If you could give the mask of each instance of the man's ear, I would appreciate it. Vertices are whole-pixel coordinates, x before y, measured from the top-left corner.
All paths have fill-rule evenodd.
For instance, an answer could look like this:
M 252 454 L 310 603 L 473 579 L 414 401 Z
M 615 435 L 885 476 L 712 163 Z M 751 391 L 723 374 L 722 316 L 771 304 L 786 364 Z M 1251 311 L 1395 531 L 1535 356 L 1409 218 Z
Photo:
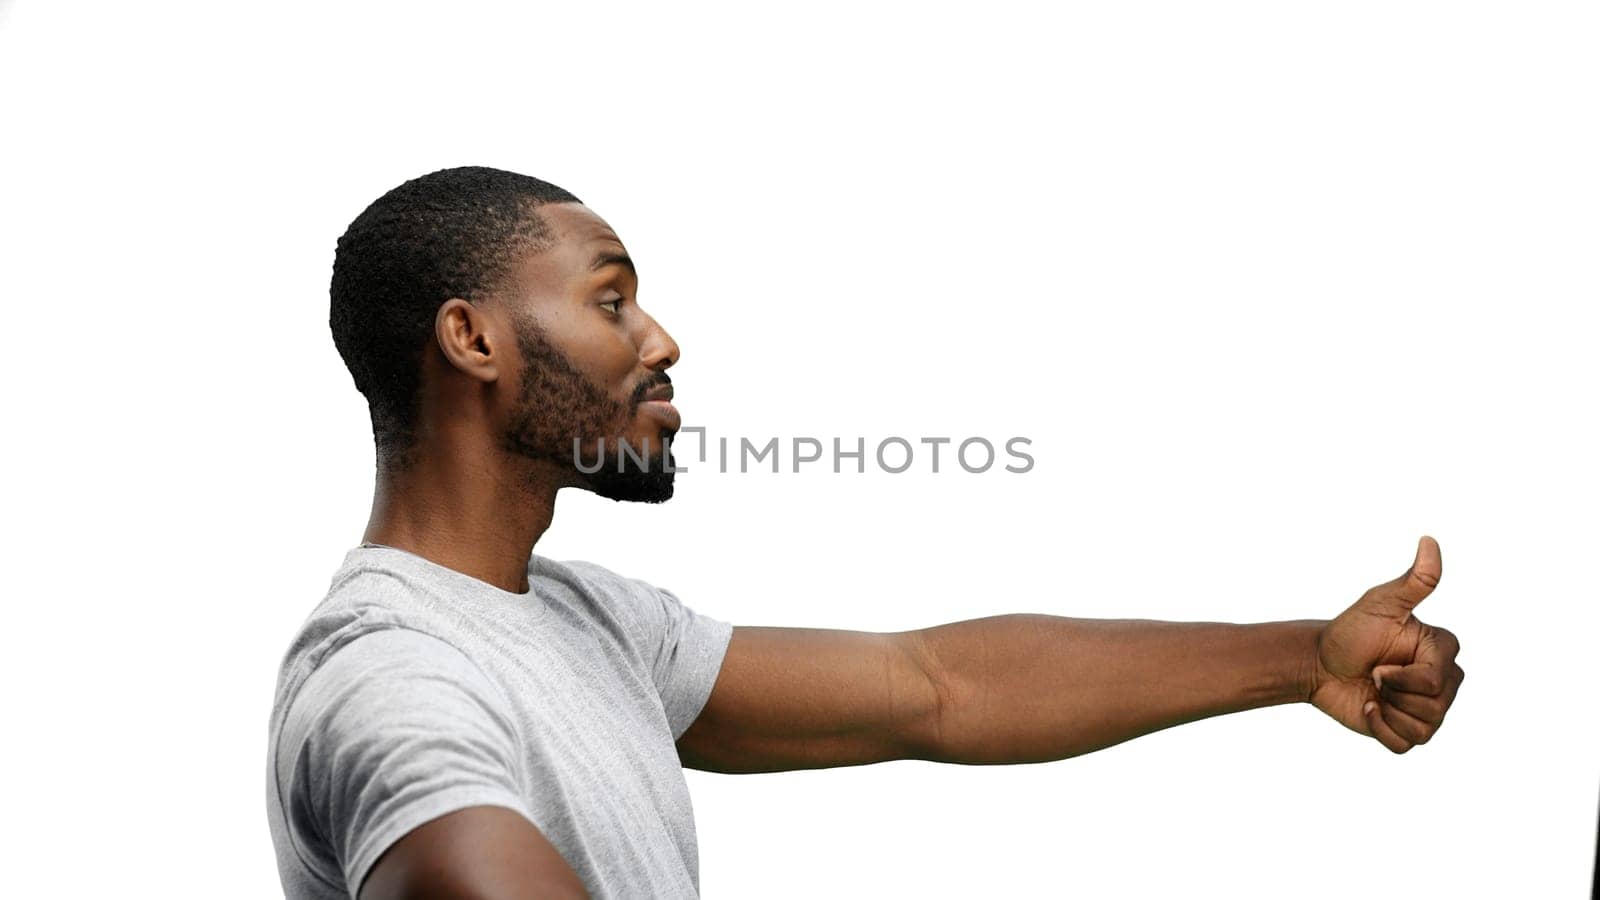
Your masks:
M 441 305 L 436 313 L 435 328 L 436 341 L 448 363 L 467 376 L 488 383 L 494 382 L 504 373 L 502 369 L 508 362 L 505 339 L 500 329 L 498 320 L 483 309 L 459 298 L 452 298 Z

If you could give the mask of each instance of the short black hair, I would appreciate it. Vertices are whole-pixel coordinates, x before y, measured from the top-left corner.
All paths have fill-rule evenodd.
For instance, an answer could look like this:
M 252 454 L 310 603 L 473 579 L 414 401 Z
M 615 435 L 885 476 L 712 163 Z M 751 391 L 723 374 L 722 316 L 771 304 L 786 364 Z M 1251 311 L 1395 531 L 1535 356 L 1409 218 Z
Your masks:
M 500 285 L 518 254 L 547 248 L 554 236 L 536 208 L 546 203 L 582 203 L 577 197 L 560 187 L 523 174 L 483 167 L 457 167 L 433 172 L 406 182 L 384 194 L 357 216 L 337 242 L 330 291 L 330 324 L 335 344 L 369 406 L 379 465 L 405 466 L 407 451 L 413 446 L 419 408 L 422 351 L 432 336 L 438 307 L 457 296 L 475 304 Z

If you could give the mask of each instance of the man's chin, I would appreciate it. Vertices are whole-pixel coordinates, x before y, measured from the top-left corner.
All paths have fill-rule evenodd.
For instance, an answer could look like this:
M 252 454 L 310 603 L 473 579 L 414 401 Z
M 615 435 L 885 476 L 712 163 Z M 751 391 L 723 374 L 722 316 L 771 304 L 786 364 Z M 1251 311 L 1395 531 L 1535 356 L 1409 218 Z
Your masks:
M 586 489 L 604 498 L 621 502 L 661 503 L 671 498 L 674 492 L 674 471 L 652 471 L 648 472 L 630 471 L 619 472 L 613 469 L 603 469 L 584 476 Z
M 604 498 L 620 501 L 658 503 L 672 498 L 676 466 L 663 432 L 660 438 L 643 440 L 637 443 L 623 439 L 614 444 L 610 441 L 602 442 L 592 458 L 586 453 L 578 452 L 576 466 L 582 487 Z

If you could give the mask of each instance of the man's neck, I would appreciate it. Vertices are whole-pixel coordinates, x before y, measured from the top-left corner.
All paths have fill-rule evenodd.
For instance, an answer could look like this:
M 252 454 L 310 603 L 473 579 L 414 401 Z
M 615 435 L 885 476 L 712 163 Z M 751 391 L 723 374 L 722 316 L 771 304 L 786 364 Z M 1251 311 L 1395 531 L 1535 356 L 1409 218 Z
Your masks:
M 486 459 L 480 468 L 442 462 L 450 457 L 424 455 L 402 472 L 379 470 L 370 519 L 362 541 L 398 548 L 515 594 L 529 590 L 525 572 L 534 546 L 552 521 L 558 484 L 551 473 L 505 470 Z

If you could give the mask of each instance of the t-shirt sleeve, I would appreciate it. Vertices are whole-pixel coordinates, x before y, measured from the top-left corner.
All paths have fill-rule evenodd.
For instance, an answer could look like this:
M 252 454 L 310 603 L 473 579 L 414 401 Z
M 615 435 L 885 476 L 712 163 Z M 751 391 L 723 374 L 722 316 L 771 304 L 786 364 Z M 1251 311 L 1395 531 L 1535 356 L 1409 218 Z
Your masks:
M 673 739 L 677 740 L 691 725 L 709 699 L 732 635 L 733 627 L 731 623 L 700 613 L 683 604 L 672 592 L 641 581 L 635 581 L 645 593 L 645 620 L 647 624 L 646 658 L 652 661 L 652 674 L 670 725 Z
M 328 656 L 307 679 L 290 708 L 283 732 L 288 743 L 279 750 L 295 759 L 288 785 L 289 835 L 310 866 L 354 896 L 374 862 L 392 843 L 422 824 L 456 810 L 483 805 L 511 808 L 533 821 L 523 797 L 525 780 L 518 740 L 504 698 L 472 661 L 446 641 L 405 628 L 386 628 L 357 637 Z

